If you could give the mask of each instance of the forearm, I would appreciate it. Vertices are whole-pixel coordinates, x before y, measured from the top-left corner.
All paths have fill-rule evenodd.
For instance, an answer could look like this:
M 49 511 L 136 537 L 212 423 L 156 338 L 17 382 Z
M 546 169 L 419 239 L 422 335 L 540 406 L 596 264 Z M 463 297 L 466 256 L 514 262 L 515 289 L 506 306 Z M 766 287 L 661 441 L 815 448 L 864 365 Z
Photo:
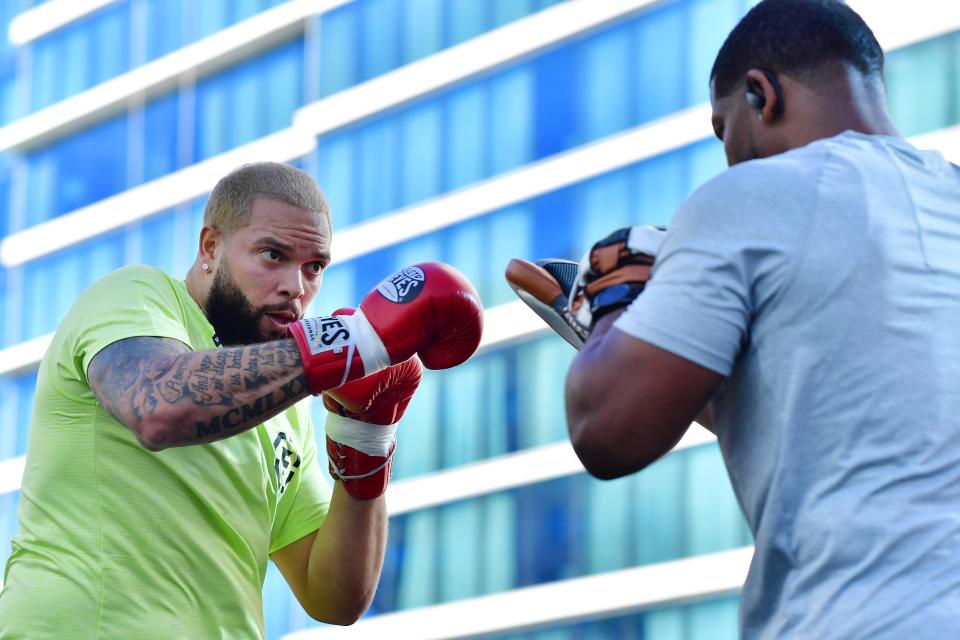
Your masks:
M 591 331 L 590 336 L 575 358 L 568 372 L 565 386 L 566 408 L 569 435 L 572 443 L 576 445 L 583 442 L 591 431 L 596 431 L 595 425 L 607 419 L 600 414 L 610 409 L 608 394 L 623 394 L 623 388 L 607 379 L 608 367 L 601 348 L 604 338 L 623 310 L 616 310 L 599 319 Z
M 383 564 L 387 535 L 387 515 L 383 496 L 369 500 L 357 500 L 350 496 L 339 481 L 335 483 L 329 512 L 314 541 L 310 552 L 307 576 L 309 598 L 314 609 L 311 613 L 315 618 L 338 624 L 351 624 L 365 612 L 373 601 Z
M 616 320 L 626 309 L 625 308 L 614 311 L 598 320 L 596 324 L 587 343 L 595 348 L 612 328 Z M 590 401 L 599 399 L 597 393 L 592 390 L 586 390 L 579 387 L 574 388 L 585 392 L 577 394 L 573 399 L 574 404 L 572 408 L 577 418 L 582 418 L 584 413 L 589 412 L 591 408 L 596 406 Z M 698 424 L 711 431 L 713 430 L 713 415 L 710 402 L 707 402 L 698 414 L 695 420 Z M 585 359 L 589 359 L 589 355 L 585 355 Z M 572 420 L 570 425 L 575 425 Z M 601 394 L 603 389 L 598 390 Z M 584 382 L 582 377 L 580 383 Z
M 101 400 L 114 417 L 122 417 L 127 425 L 149 449 L 157 449 L 207 443 L 226 438 L 262 423 L 308 395 L 299 352 L 293 340 L 280 340 L 256 345 L 197 352 L 185 352 L 157 355 L 155 347 L 151 357 L 137 357 L 135 343 L 129 346 L 130 351 L 122 361 L 117 361 L 110 376 L 99 382 Z

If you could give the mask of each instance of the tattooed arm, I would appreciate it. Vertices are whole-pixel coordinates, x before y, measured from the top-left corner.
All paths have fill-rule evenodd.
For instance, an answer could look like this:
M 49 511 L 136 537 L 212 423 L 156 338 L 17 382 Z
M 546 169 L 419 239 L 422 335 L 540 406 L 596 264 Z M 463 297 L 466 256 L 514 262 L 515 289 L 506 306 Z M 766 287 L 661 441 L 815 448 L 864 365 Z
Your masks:
M 88 367 L 88 379 L 96 398 L 113 417 L 131 430 L 145 448 L 155 451 L 170 447 L 208 443 L 232 436 L 261 423 L 309 395 L 300 355 L 295 342 L 288 339 L 248 346 L 194 352 L 178 340 L 156 337 L 135 337 L 118 341 L 106 347 L 95 356 Z

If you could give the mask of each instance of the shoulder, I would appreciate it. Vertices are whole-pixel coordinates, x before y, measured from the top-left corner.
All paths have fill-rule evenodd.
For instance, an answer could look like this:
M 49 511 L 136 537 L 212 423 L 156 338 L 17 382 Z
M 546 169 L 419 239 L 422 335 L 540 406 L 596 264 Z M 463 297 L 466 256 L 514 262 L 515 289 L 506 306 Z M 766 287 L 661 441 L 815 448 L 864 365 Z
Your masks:
M 731 167 L 707 182 L 691 194 L 674 215 L 670 223 L 668 237 L 704 236 L 721 238 L 733 233 L 740 237 L 755 235 L 764 236 L 796 233 L 799 227 L 805 227 L 818 204 L 820 175 L 824 164 L 832 153 L 830 146 L 815 144 L 768 158 L 750 161 Z
M 813 144 L 806 147 L 763 159 L 753 160 L 733 166 L 710 180 L 694 192 L 684 206 L 700 207 L 712 204 L 721 204 L 740 211 L 749 211 L 748 207 L 779 208 L 815 199 L 818 188 L 818 180 L 824 163 L 833 152 L 829 146 Z
M 116 270 L 102 277 L 81 294 L 77 301 L 77 306 L 83 309 L 84 313 L 122 308 L 139 309 L 154 306 L 166 307 L 178 304 L 176 280 L 162 271 L 153 267 L 142 265 L 129 265 Z
M 91 288 L 103 289 L 120 286 L 135 286 L 142 285 L 166 287 L 172 286 L 175 280 L 169 275 L 157 268 L 145 265 L 128 265 L 112 271 L 93 284 Z

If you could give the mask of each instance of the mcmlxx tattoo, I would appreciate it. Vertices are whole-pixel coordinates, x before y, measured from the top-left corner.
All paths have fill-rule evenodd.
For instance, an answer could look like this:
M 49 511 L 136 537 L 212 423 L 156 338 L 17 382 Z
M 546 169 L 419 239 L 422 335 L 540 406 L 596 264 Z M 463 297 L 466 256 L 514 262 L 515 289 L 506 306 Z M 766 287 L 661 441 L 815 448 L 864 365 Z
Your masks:
M 180 419 L 165 422 L 162 446 L 177 446 L 218 440 L 261 423 L 285 409 L 309 393 L 298 350 L 293 340 L 282 340 L 243 347 L 194 352 L 176 339 L 137 337 L 119 341 L 103 349 L 94 359 L 87 374 L 96 397 L 110 414 L 141 436 L 145 422 L 159 415 Z

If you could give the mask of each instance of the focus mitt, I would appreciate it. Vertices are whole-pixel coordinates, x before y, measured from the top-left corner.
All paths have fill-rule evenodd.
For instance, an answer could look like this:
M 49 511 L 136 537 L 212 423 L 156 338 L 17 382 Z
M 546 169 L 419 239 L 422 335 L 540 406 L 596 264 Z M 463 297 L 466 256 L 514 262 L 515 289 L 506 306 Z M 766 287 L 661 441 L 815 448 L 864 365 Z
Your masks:
M 628 305 L 644 288 L 665 232 L 664 228 L 647 226 L 635 226 L 621 229 L 594 244 L 579 263 L 562 259 L 546 259 L 530 262 L 519 258 L 511 260 L 506 269 L 506 280 L 516 294 L 556 332 L 577 350 L 583 346 L 597 320 L 611 311 Z

